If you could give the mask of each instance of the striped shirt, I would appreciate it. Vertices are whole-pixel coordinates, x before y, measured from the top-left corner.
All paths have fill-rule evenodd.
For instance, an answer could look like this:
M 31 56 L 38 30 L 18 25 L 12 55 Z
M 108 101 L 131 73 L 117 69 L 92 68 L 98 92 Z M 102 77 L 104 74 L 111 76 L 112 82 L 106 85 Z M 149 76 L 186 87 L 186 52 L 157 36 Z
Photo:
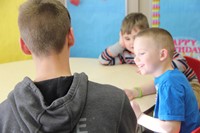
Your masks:
M 173 68 L 177 68 L 179 71 L 183 72 L 185 76 L 186 76 L 189 81 L 198 81 L 197 77 L 193 69 L 188 65 L 186 60 L 182 55 L 175 51 L 174 54 L 173 58 L 172 63 Z

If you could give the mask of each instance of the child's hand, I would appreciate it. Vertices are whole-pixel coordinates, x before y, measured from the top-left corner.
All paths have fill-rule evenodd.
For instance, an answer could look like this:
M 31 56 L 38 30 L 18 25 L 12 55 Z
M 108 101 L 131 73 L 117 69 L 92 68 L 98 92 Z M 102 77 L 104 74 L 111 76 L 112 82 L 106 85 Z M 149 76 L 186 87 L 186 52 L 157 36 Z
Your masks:
M 137 118 L 138 119 L 142 113 L 142 112 L 139 105 L 137 105 L 139 104 L 134 101 L 131 101 L 131 104 L 132 108 L 134 111 Z
M 133 100 L 134 98 L 134 92 L 133 91 L 128 89 L 124 89 L 125 92 L 129 100 Z
M 119 37 L 119 42 L 122 47 L 125 48 L 125 46 L 123 38 L 121 31 L 120 30 Z

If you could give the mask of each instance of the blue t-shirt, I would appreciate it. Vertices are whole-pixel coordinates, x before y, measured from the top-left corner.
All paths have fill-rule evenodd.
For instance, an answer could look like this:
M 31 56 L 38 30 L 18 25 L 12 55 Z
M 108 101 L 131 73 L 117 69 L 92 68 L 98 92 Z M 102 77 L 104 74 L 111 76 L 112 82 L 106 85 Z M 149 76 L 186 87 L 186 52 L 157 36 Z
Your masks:
M 189 133 L 200 125 L 200 115 L 196 98 L 194 94 L 191 86 L 184 74 L 183 74 L 177 69 L 173 70 L 169 70 L 160 76 L 156 78 L 155 79 L 155 83 L 157 92 L 157 96 L 155 108 L 154 113 L 154 117 L 160 119 L 160 120 L 173 121 L 181 121 L 181 128 L 180 133 Z

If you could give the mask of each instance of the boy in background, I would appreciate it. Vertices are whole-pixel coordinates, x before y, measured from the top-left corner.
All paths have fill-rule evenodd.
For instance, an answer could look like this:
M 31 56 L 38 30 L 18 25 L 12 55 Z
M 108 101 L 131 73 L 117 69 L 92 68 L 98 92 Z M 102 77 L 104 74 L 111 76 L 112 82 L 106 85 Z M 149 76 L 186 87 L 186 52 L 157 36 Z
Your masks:
M 200 126 L 200 116 L 196 99 L 191 86 L 184 74 L 177 69 L 172 67 L 171 63 L 174 55 L 174 46 L 172 37 L 169 32 L 163 29 L 155 28 L 150 28 L 138 33 L 136 37 L 135 36 L 134 47 L 135 58 L 134 60 L 139 70 L 142 75 L 149 74 L 154 77 L 154 81 L 156 88 L 156 102 L 154 112 L 154 117 L 148 116 L 141 112 L 139 105 L 133 101 L 131 102 L 133 110 L 134 110 L 138 120 L 138 124 L 143 126 L 155 132 L 172 132 L 189 133 L 195 129 Z
M 141 13 L 131 13 L 127 15 L 123 20 L 119 37 L 119 41 L 115 43 L 116 44 L 110 46 L 103 51 L 99 57 L 99 62 L 103 65 L 108 65 L 127 64 L 134 64 L 134 54 L 131 52 L 133 48 L 132 45 L 136 34 L 142 30 L 149 28 L 147 17 Z

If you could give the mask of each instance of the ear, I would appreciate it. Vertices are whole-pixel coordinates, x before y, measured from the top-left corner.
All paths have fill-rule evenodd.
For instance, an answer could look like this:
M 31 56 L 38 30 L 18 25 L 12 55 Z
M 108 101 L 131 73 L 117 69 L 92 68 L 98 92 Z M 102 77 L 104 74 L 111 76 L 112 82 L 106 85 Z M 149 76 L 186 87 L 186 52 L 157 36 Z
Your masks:
M 73 46 L 75 41 L 74 39 L 74 35 L 73 30 L 71 27 L 70 30 L 67 36 L 68 42 L 69 47 Z
M 160 52 L 160 59 L 161 61 L 165 60 L 168 56 L 168 50 L 166 49 L 161 49 Z
M 30 55 L 31 55 L 31 53 L 27 46 L 26 45 L 22 38 L 20 38 L 20 43 L 21 49 L 25 54 Z

